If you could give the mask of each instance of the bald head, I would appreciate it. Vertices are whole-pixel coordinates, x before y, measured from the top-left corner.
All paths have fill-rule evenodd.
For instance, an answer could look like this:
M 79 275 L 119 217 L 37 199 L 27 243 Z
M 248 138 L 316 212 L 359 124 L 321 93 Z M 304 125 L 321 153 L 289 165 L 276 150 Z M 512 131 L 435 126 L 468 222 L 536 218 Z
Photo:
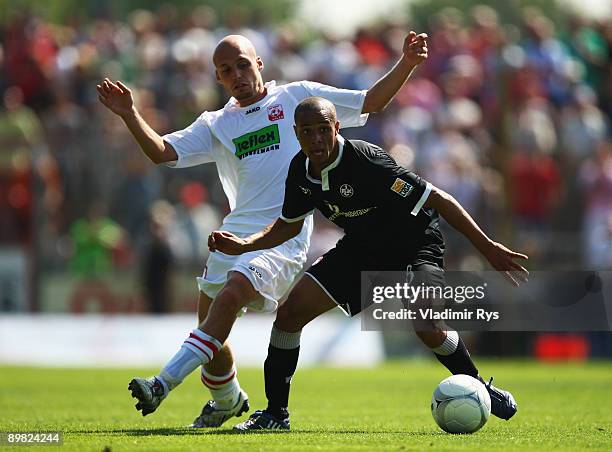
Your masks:
M 251 41 L 244 36 L 240 35 L 228 35 L 218 42 L 213 54 L 213 62 L 216 63 L 222 57 L 228 53 L 236 53 L 250 56 L 251 57 L 256 58 L 257 54 L 254 46 Z
M 230 95 L 234 97 L 240 106 L 244 107 L 256 102 L 265 96 L 266 92 L 261 73 L 264 66 L 262 60 L 257 55 L 254 46 L 246 37 L 239 35 L 228 35 L 217 44 L 213 54 L 216 78 Z
M 308 113 L 312 113 L 320 115 L 330 122 L 335 123 L 337 120 L 337 116 L 335 107 L 329 100 L 319 97 L 310 97 L 301 101 L 296 108 L 294 114 L 294 123 L 297 125 L 303 116 L 304 116 Z

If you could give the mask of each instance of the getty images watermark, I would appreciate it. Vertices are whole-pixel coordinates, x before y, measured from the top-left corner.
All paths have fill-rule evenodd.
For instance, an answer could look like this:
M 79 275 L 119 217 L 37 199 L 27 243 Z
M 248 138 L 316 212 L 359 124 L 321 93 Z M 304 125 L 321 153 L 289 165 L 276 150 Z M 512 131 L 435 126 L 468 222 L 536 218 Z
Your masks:
M 453 319 L 464 320 L 478 319 L 488 321 L 499 319 L 499 312 L 489 312 L 483 308 L 478 308 L 474 311 L 466 308 L 461 309 L 461 305 L 466 302 L 483 300 L 486 295 L 487 283 L 475 286 L 434 286 L 423 283 L 415 285 L 406 282 L 398 283 L 392 286 L 381 285 L 372 287 L 372 302 L 377 305 L 390 300 L 401 300 L 403 306 L 409 304 L 410 308 L 402 307 L 396 310 L 387 311 L 381 307 L 375 308 L 372 314 L 375 320 L 449 320 Z M 435 309 L 445 302 L 451 302 L 459 306 L 445 308 L 441 310 Z
M 471 331 L 612 331 L 612 271 L 568 271 L 564 272 L 542 271 L 531 272 L 529 280 L 514 288 L 499 272 L 451 272 L 427 273 L 407 270 L 407 272 L 361 272 L 362 330 L 384 330 L 429 329 L 441 322 L 457 330 Z

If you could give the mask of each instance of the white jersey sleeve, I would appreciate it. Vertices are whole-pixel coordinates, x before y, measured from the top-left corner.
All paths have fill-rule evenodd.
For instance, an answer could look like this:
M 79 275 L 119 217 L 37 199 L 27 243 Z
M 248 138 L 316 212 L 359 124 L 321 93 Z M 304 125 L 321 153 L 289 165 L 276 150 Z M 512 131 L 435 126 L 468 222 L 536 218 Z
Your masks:
M 308 93 L 308 96 L 315 96 L 324 98 L 330 101 L 335 105 L 341 128 L 356 127 L 362 126 L 367 122 L 368 114 L 361 113 L 367 90 L 358 91 L 338 88 L 311 81 L 303 81 L 302 85 Z
M 175 168 L 184 168 L 214 161 L 213 156 L 213 136 L 209 127 L 205 112 L 201 115 L 190 125 L 187 128 L 164 135 L 162 139 L 172 145 L 178 156 L 177 160 L 166 163 L 167 166 Z

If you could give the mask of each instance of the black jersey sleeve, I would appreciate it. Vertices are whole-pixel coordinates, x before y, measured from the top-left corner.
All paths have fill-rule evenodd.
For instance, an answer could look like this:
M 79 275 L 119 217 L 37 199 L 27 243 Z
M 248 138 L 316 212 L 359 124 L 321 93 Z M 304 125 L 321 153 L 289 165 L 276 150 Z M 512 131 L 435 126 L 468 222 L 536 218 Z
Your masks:
M 396 204 L 397 208 L 406 209 L 414 216 L 418 215 L 428 198 L 432 188 L 431 184 L 416 174 L 398 165 L 393 158 L 383 150 L 368 143 L 363 143 L 366 147 L 363 154 L 366 158 L 368 171 L 371 175 L 370 179 L 378 199 L 383 203 Z
M 304 184 L 300 185 L 299 168 L 295 161 L 291 164 L 285 184 L 285 195 L 282 210 L 281 219 L 286 222 L 295 222 L 303 219 L 314 211 L 315 207 L 312 201 L 312 194 L 309 188 Z

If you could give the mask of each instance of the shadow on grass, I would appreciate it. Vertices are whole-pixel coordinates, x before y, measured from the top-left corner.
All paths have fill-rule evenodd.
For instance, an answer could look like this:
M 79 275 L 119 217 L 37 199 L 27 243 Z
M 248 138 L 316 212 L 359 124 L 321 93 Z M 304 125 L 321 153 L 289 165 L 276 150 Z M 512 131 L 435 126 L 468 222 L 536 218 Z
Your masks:
M 247 433 L 229 429 L 210 429 L 170 428 L 156 428 L 152 429 L 111 429 L 89 430 L 72 430 L 67 433 L 84 434 L 116 434 L 132 436 L 198 436 L 202 435 L 207 436 L 230 435 L 272 435 L 295 434 L 360 434 L 403 434 L 407 436 L 419 436 L 421 437 L 446 435 L 441 432 L 421 432 L 399 431 L 377 430 L 343 429 L 309 429 L 285 431 L 277 430 L 267 430 L 251 431 Z

